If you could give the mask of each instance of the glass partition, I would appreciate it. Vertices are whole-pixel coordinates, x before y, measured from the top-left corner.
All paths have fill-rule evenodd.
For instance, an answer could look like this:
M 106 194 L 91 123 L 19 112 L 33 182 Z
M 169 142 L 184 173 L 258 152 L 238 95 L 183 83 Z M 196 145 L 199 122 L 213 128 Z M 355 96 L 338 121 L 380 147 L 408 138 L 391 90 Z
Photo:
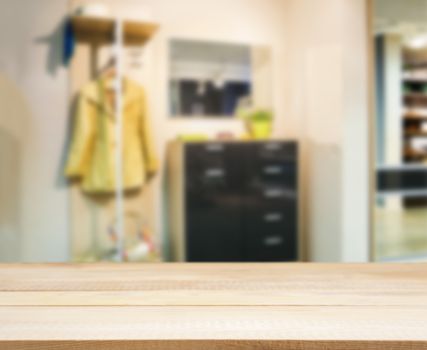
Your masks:
M 374 254 L 377 261 L 396 261 L 427 260 L 427 1 L 418 1 L 409 6 L 406 0 L 374 0 L 375 45 L 376 103 L 375 127 L 376 149 L 376 190 L 374 212 Z

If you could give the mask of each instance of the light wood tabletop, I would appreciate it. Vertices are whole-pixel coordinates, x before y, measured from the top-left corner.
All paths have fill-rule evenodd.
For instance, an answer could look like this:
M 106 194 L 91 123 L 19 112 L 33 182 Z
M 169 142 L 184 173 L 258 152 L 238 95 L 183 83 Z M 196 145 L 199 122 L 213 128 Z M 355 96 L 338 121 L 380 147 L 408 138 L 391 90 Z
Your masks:
M 427 264 L 236 264 L 166 264 L 152 264 L 30 265 L 22 264 L 0 265 L 0 350 L 59 349 L 81 350 L 210 349 L 338 349 L 343 350 L 364 349 L 427 349 Z

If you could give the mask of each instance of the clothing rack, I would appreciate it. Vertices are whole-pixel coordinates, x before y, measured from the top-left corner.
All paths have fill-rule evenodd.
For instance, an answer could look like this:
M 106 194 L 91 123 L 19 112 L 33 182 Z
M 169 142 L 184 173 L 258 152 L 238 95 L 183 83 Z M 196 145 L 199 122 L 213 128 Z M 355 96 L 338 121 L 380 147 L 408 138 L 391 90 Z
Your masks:
M 115 136 L 117 144 L 115 152 L 116 167 L 115 172 L 116 181 L 115 196 L 115 207 L 117 246 L 117 253 L 116 260 L 119 262 L 123 260 L 124 252 L 124 235 L 125 237 L 124 216 L 123 170 L 123 141 L 122 137 L 123 133 L 123 102 L 122 97 L 123 83 L 123 55 L 122 51 L 124 45 L 144 45 L 150 40 L 158 28 L 158 24 L 135 21 L 129 21 L 118 17 L 114 19 L 110 18 L 98 18 L 82 16 L 73 16 L 71 20 L 73 30 L 76 40 L 80 42 L 89 44 L 96 48 L 103 45 L 113 45 L 116 73 L 114 84 L 114 90 L 116 95 L 115 114 L 116 118 L 115 129 Z
M 122 134 L 123 126 L 123 117 L 122 108 L 123 104 L 122 97 L 122 80 L 123 74 L 122 57 L 123 35 L 123 25 L 121 19 L 117 19 L 115 22 L 115 37 L 114 46 L 116 67 L 115 92 L 116 97 L 115 110 L 116 119 L 115 128 L 115 134 L 117 145 L 115 150 L 116 178 L 116 189 L 115 193 L 116 201 L 116 212 L 117 252 L 117 260 L 122 262 L 124 247 L 124 209 L 123 186 L 123 156 L 122 158 L 123 140 Z

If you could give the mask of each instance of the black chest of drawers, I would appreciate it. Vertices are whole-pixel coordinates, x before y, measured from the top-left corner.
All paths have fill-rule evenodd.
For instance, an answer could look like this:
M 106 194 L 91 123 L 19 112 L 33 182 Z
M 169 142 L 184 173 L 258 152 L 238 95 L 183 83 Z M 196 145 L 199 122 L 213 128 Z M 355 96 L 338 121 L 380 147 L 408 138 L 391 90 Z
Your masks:
M 170 156 L 170 176 L 171 212 L 171 241 L 175 260 L 198 262 L 267 261 L 295 261 L 298 257 L 298 152 L 297 143 L 292 141 L 270 141 L 266 142 L 215 142 L 178 144 L 173 147 Z

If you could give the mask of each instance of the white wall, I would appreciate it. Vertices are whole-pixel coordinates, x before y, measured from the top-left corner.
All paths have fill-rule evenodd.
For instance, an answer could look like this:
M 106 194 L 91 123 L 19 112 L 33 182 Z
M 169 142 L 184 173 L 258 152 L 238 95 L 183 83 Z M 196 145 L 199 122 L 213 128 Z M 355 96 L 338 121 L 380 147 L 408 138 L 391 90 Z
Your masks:
M 401 165 L 402 161 L 402 116 L 403 112 L 402 107 L 402 66 L 403 68 L 402 51 L 403 44 L 401 35 L 388 34 L 384 36 L 384 60 L 383 64 L 384 70 L 384 104 L 385 136 L 385 165 Z
M 344 105 L 343 122 L 344 126 L 343 137 L 343 176 L 341 180 L 343 185 L 343 220 L 342 231 L 343 235 L 341 261 L 348 262 L 367 262 L 370 258 L 370 244 L 371 240 L 370 233 L 370 177 L 375 175 L 370 170 L 370 157 L 373 150 L 370 146 L 370 130 L 372 126 L 370 116 L 370 100 L 369 85 L 374 81 L 370 79 L 369 68 L 369 47 L 374 45 L 371 35 L 368 31 L 368 2 L 364 0 L 341 1 L 342 9 L 342 37 L 344 60 Z
M 384 70 L 382 83 L 384 100 L 383 103 L 384 112 L 383 119 L 384 120 L 383 129 L 377 130 L 385 135 L 381 146 L 384 150 L 384 165 L 397 166 L 401 166 L 403 162 L 402 155 L 402 149 L 404 149 L 402 121 L 402 117 L 404 114 L 402 99 L 404 95 L 402 87 L 403 57 L 403 39 L 401 35 L 397 34 L 384 34 L 382 42 L 383 48 L 383 59 L 382 66 Z M 391 196 L 383 199 L 383 205 L 389 210 L 395 210 L 397 214 L 403 207 L 404 202 L 400 196 Z
M 0 234 L 7 230 L 9 234 L 0 236 L 0 245 L 3 251 L 8 250 L 8 254 L 0 254 L 0 259 L 20 261 L 62 261 L 68 258 L 67 191 L 61 179 L 60 172 L 67 120 L 67 78 L 66 71 L 57 66 L 60 55 L 60 39 L 58 29 L 67 8 L 67 0 L 42 0 L 34 1 L 18 0 L 12 1 L 0 0 L 0 83 L 1 89 L 0 112 L 0 132 L 7 133 L 14 139 L 14 145 L 8 155 L 14 157 L 17 164 L 14 176 L 3 177 L 4 188 L 10 186 L 11 190 L 3 193 L 0 202 L 16 213 L 14 218 L 0 223 Z M 10 243 L 17 240 L 21 243 L 17 246 Z M 0 162 L 7 161 L 6 157 L 0 158 Z M 16 240 L 11 240 L 11 236 L 15 236 Z M 19 187 L 15 192 L 14 187 Z
M 307 242 L 307 255 L 310 260 L 319 261 L 367 261 L 369 257 L 369 152 L 368 146 L 369 124 L 368 74 L 367 9 L 365 0 L 324 0 L 320 1 L 302 0 L 289 0 L 287 11 L 287 32 L 293 34 L 289 36 L 287 51 L 287 65 L 286 113 L 291 123 L 292 134 L 300 136 L 302 143 L 302 185 L 304 205 L 302 219 L 304 236 Z

